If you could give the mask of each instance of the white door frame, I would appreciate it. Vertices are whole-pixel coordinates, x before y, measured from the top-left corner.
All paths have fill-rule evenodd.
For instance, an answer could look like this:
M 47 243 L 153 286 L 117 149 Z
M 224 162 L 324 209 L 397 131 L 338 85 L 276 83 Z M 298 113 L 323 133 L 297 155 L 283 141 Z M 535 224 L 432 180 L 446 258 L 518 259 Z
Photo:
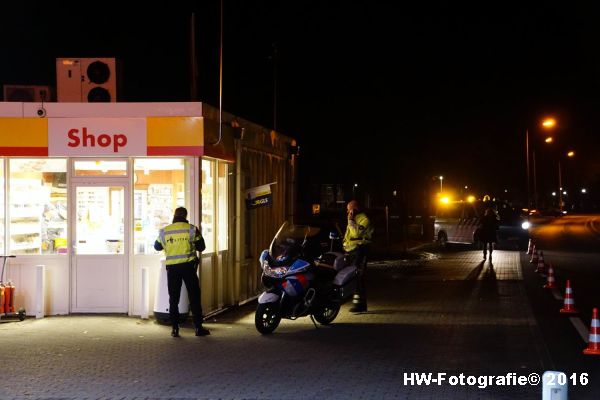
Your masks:
M 121 161 L 126 161 L 126 175 L 118 176 L 76 176 L 74 166 L 75 161 L 87 161 L 91 159 L 69 158 L 69 165 L 70 176 L 69 185 L 69 231 L 71 232 L 69 241 L 70 291 L 69 312 L 96 312 L 100 313 L 107 312 L 130 313 L 130 293 L 132 250 L 132 187 L 131 180 L 132 160 L 126 158 L 114 159 L 116 158 L 100 158 L 92 160 Z M 76 199 L 78 186 L 93 187 L 120 186 L 124 188 L 124 225 L 123 264 L 124 268 L 123 275 L 123 291 L 124 305 L 118 309 L 98 307 L 94 310 L 90 309 L 82 309 L 75 307 L 76 276 L 77 258 L 75 251 L 76 229 L 77 221 L 76 217 L 77 209 Z M 112 255 L 102 256 L 97 256 L 109 258 Z

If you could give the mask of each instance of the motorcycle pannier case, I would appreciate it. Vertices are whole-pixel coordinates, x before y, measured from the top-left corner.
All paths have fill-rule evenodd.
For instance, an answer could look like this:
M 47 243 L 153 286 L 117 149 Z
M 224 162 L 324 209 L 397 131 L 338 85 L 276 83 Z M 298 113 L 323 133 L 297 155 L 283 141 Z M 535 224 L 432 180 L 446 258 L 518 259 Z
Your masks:
M 356 283 L 357 269 L 355 266 L 348 266 L 339 271 L 335 277 L 333 281 L 334 285 L 340 287 L 335 290 L 339 292 L 339 296 L 341 300 L 345 300 L 351 297 L 354 293 L 356 287 Z

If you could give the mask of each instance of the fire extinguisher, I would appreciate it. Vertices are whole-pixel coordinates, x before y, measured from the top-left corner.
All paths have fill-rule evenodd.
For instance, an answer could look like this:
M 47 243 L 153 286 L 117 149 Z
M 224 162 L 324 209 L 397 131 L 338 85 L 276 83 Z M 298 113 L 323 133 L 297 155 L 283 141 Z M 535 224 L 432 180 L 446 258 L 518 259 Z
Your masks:
M 15 290 L 16 288 L 13 283 L 9 281 L 7 285 L 7 288 L 10 288 L 7 296 L 5 292 L 5 296 L 6 298 L 5 303 L 5 312 L 8 313 L 14 313 L 15 311 L 14 306 Z M 6 287 L 5 290 L 6 291 Z

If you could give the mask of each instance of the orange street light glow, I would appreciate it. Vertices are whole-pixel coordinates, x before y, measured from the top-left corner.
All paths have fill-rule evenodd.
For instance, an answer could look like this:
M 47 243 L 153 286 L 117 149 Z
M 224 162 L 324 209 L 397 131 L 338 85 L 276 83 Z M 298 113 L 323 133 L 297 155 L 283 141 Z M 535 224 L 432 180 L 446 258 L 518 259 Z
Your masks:
M 471 196 L 473 195 L 467 197 L 467 201 L 470 203 L 473 203 L 475 200 L 475 196 Z
M 441 203 L 445 204 L 449 204 L 450 200 L 449 197 L 442 197 L 440 200 Z
M 546 143 L 551 143 L 553 142 L 553 138 L 551 137 L 547 137 L 545 140 Z
M 575 152 L 573 151 L 569 151 L 567 154 L 568 157 L 573 157 L 575 154 Z
M 542 124 L 545 128 L 551 128 L 555 126 L 556 125 L 556 121 L 552 118 L 548 118 L 544 120 Z

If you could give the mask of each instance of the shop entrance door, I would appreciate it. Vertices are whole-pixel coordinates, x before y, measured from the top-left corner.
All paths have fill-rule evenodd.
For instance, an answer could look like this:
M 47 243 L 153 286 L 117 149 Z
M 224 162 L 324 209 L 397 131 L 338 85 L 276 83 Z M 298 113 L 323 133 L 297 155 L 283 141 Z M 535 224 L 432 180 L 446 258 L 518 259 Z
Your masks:
M 74 182 L 72 216 L 73 225 L 72 258 L 71 312 L 124 313 L 128 312 L 128 277 L 129 255 L 129 234 L 130 226 L 129 185 L 124 180 L 100 178 L 96 182 L 90 181 L 83 183 Z

